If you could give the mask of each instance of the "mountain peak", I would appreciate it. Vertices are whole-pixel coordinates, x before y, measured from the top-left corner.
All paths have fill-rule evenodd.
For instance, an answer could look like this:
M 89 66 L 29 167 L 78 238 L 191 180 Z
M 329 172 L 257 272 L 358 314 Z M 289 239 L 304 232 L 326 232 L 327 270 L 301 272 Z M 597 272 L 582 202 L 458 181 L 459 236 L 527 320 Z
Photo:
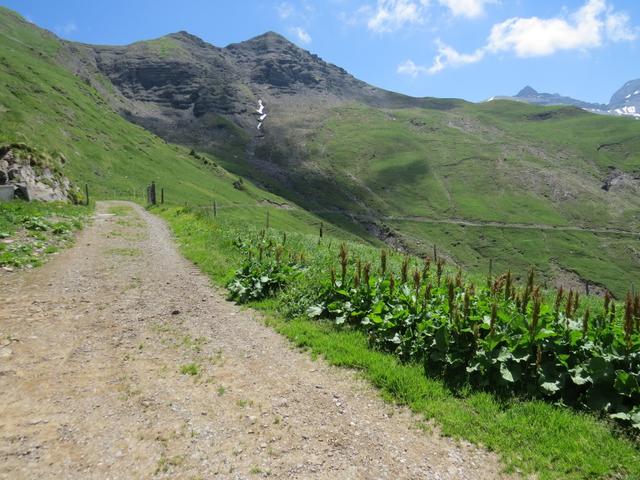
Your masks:
M 246 41 L 258 40 L 262 39 L 281 40 L 288 41 L 284 36 L 274 31 L 268 31 L 260 35 L 254 37 Z
M 272 47 L 283 47 L 296 46 L 282 35 L 273 31 L 269 31 L 262 34 L 241 42 L 229 45 L 232 48 L 242 46 L 247 46 L 263 48 Z
M 200 46 L 204 46 L 208 43 L 199 37 L 186 31 L 182 30 L 182 31 L 177 32 L 166 35 L 164 38 L 168 37 L 186 43 L 194 44 Z
M 530 97 L 534 97 L 538 95 L 538 92 L 530 86 L 526 85 L 516 96 L 517 97 L 522 97 L 526 98 Z

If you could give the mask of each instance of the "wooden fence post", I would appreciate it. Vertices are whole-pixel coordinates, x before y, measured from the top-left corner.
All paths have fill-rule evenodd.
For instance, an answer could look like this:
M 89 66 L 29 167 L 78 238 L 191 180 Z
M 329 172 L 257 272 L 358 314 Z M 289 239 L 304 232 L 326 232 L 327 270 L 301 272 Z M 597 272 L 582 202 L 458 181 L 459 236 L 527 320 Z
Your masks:
M 155 181 L 153 181 L 151 182 L 150 191 L 150 201 L 149 203 L 153 205 L 156 205 L 156 190 Z
M 214 218 L 217 217 L 217 204 L 215 200 L 214 199 L 213 206 L 213 212 Z
M 320 222 L 319 237 L 322 238 L 323 238 L 323 222 Z
M 89 189 L 88 184 L 85 184 L 85 190 L 86 202 L 86 206 L 90 205 L 89 204 Z
M 161 204 L 164 204 L 164 188 L 161 188 Z
M 437 262 L 438 258 L 437 257 L 437 248 L 435 244 L 433 246 L 433 252 L 434 262 L 438 263 Z

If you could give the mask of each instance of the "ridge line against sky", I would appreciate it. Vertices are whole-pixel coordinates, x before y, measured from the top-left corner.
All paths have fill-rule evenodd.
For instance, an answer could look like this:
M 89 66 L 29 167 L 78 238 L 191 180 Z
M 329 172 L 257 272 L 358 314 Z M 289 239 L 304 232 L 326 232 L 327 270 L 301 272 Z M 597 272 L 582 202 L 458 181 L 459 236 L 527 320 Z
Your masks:
M 0 4 L 16 10 L 31 21 L 65 38 L 88 43 L 121 44 L 162 36 L 171 32 L 186 30 L 217 46 L 245 40 L 270 30 L 280 32 L 299 45 L 344 68 L 357 77 L 376 86 L 415 96 L 457 97 L 477 101 L 497 95 L 515 94 L 525 85 L 531 85 L 539 91 L 556 92 L 590 102 L 607 103 L 611 95 L 628 80 L 640 77 L 640 71 L 635 63 L 640 45 L 640 2 L 636 0 L 433 0 L 239 0 L 235 2 L 212 2 L 205 0 L 115 0 L 96 3 L 78 0 L 0 0 Z

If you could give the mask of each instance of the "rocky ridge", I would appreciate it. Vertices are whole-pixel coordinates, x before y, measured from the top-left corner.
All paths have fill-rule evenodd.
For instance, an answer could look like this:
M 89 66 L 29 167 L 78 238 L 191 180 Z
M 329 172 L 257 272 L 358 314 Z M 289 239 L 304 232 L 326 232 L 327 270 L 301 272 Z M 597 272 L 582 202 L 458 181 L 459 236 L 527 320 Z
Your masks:
M 65 61 L 77 74 L 82 76 L 109 99 L 114 107 L 126 118 L 171 141 L 212 149 L 235 145 L 242 151 L 256 136 L 261 137 L 264 132 L 256 132 L 255 107 L 261 99 L 270 111 L 270 124 L 277 130 L 291 113 L 304 115 L 312 111 L 318 113 L 332 106 L 350 102 L 358 102 L 382 108 L 405 107 L 452 108 L 458 101 L 442 99 L 414 98 L 377 88 L 357 79 L 345 70 L 296 45 L 277 33 L 269 32 L 246 41 L 220 48 L 210 44 L 191 34 L 181 31 L 158 39 L 121 46 L 93 46 L 66 42 L 67 50 Z M 116 90 L 103 89 L 98 79 L 106 76 Z

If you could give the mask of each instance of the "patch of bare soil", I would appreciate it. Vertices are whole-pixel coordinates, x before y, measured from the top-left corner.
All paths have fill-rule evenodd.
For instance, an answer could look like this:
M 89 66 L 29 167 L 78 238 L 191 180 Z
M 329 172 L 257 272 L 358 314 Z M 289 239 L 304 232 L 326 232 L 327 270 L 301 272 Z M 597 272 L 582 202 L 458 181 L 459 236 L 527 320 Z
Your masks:
M 572 290 L 581 294 L 587 294 L 587 287 L 588 289 L 588 293 L 592 295 L 604 296 L 608 289 L 600 285 L 589 282 L 588 287 L 587 286 L 587 282 L 575 272 L 562 267 L 555 263 L 551 263 L 551 271 L 553 278 L 553 283 L 556 288 L 562 287 L 565 291 Z
M 118 215 L 108 215 L 108 208 L 121 202 L 99 203 L 95 221 L 79 237 L 77 245 L 38 270 L 0 275 L 0 479 L 52 478 L 109 479 L 150 478 L 225 478 L 374 479 L 502 479 L 496 456 L 478 448 L 417 429 L 418 419 L 403 409 L 385 404 L 371 387 L 351 371 L 335 368 L 292 348 L 286 340 L 264 325 L 257 314 L 225 301 L 223 292 L 211 287 L 208 279 L 178 254 L 165 223 L 136 206 Z
M 295 209 L 290 204 L 284 203 L 280 203 L 270 199 L 264 199 L 259 202 L 260 205 L 267 206 L 273 206 L 273 207 L 285 210 L 291 210 Z

